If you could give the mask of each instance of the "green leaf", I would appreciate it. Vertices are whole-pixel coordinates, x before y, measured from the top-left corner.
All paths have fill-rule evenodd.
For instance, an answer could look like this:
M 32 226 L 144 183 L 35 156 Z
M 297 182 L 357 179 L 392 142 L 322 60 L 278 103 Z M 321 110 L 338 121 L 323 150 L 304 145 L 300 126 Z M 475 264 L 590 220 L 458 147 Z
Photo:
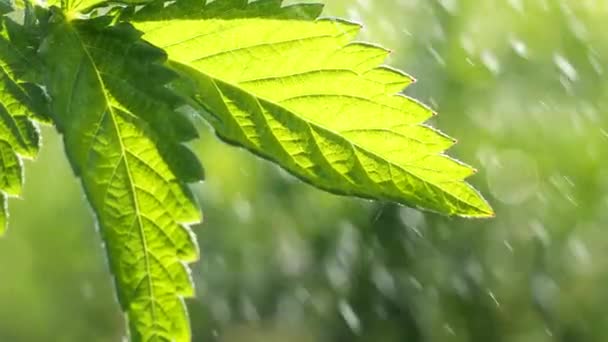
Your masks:
M 6 196 L 2 193 L 0 191 L 0 236 L 1 236 L 5 233 L 7 224 L 8 216 L 7 205 L 7 201 Z
M 389 53 L 385 48 L 353 41 L 361 29 L 359 25 L 341 20 L 315 19 L 321 6 L 305 4 L 282 7 L 281 0 L 263 0 L 248 4 L 247 0 L 218 0 L 214 2 L 179 1 L 159 11 L 158 5 L 148 6 L 130 18 L 137 28 L 145 32 L 144 39 L 166 50 L 174 68 L 191 81 L 190 87 L 179 86 L 193 103 L 208 111 L 207 117 L 220 137 L 275 162 L 306 182 L 335 193 L 369 198 L 390 200 L 447 214 L 474 217 L 493 216 L 493 211 L 481 195 L 463 180 L 474 173 L 473 169 L 443 154 L 455 141 L 423 123 L 434 114 L 431 110 L 414 100 L 397 93 L 412 82 L 412 78 L 400 72 L 381 65 Z
M 38 131 L 32 120 L 46 121 L 46 113 L 44 109 L 43 97 L 40 89 L 30 84 L 22 82 L 24 75 L 31 75 L 31 56 L 14 42 L 25 35 L 24 28 L 16 24 L 3 16 L 0 20 L 0 174 L 0 193 L 2 210 L 0 212 L 0 233 L 6 230 L 7 206 L 7 196 L 20 196 L 23 181 L 21 157 L 34 158 L 38 151 L 40 140 Z
M 72 167 L 81 180 L 88 199 L 97 217 L 105 243 L 121 306 L 128 316 L 132 341 L 190 341 L 190 330 L 183 297 L 193 295 L 193 289 L 186 263 L 198 258 L 197 246 L 186 224 L 200 222 L 200 212 L 184 180 L 194 181 L 202 179 L 202 170 L 195 157 L 180 143 L 197 135 L 193 127 L 169 106 L 175 99 L 164 86 L 175 74 L 161 66 L 167 57 L 163 52 L 140 40 L 140 34 L 128 23 L 106 28 L 107 18 L 85 21 L 65 21 L 57 10 L 50 20 L 49 34 L 41 48 L 41 55 L 47 67 L 46 79 L 54 121 L 62 134 L 66 151 Z
M 29 158 L 34 158 L 38 151 L 39 139 L 37 130 L 32 121 L 48 122 L 48 113 L 45 107 L 46 104 L 40 89 L 30 84 L 17 81 L 0 65 L 0 121 L 4 121 L 4 126 L 15 134 L 12 138 L 6 138 L 12 140 L 17 144 L 13 146 L 20 154 Z
M 80 13 L 89 13 L 95 9 L 114 5 L 118 4 L 125 5 L 139 5 L 149 3 L 155 0 L 50 0 L 46 5 L 50 7 L 54 5 L 55 6 L 60 7 L 73 14 Z
M 0 0 L 0 15 L 3 15 L 10 12 L 14 10 L 13 6 L 12 1 L 8 0 Z

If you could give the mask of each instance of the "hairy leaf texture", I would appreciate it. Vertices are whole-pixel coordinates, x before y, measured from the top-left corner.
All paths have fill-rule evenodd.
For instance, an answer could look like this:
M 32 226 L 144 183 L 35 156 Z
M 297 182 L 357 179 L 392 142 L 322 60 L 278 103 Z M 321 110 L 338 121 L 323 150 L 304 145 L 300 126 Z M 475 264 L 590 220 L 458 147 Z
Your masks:
M 190 341 L 190 329 L 182 297 L 194 295 L 191 280 L 185 263 L 197 260 L 198 250 L 187 224 L 200 222 L 200 212 L 185 182 L 202 179 L 202 170 L 195 157 L 182 143 L 196 136 L 195 129 L 172 109 L 173 96 L 163 87 L 175 74 L 162 66 L 167 56 L 163 52 L 142 41 L 139 33 L 128 24 L 106 27 L 106 18 L 86 21 L 66 21 L 57 10 L 49 21 L 49 33 L 41 48 L 41 55 L 47 67 L 45 82 L 50 96 L 53 119 L 63 136 L 65 148 L 72 167 L 81 180 L 88 199 L 97 217 L 106 246 L 121 305 L 128 317 L 132 341 Z
M 455 141 L 423 123 L 434 114 L 431 110 L 412 99 L 397 93 L 414 81 L 409 76 L 382 65 L 389 52 L 377 46 L 353 41 L 361 28 L 358 24 L 336 19 L 317 19 L 322 6 L 307 4 L 282 7 L 282 0 L 262 0 L 250 3 L 245 0 L 189 1 L 181 0 L 161 10 L 158 6 L 148 6 L 133 15 L 131 19 L 136 27 L 146 33 L 143 38 L 166 50 L 173 67 L 192 82 L 190 100 L 210 114 L 208 118 L 220 137 L 275 162 L 298 177 L 318 187 L 335 193 L 390 200 L 447 214 L 471 217 L 485 217 L 493 215 L 492 209 L 476 190 L 464 181 L 475 170 L 443 154 Z
M 39 144 L 39 134 L 37 128 L 32 120 L 46 121 L 46 114 L 40 89 L 23 81 L 31 74 L 33 59 L 33 52 L 28 50 L 24 39 L 27 35 L 23 26 L 18 25 L 6 17 L 0 17 L 0 143 L 0 235 L 6 229 L 7 217 L 7 196 L 18 196 L 21 192 L 23 180 L 21 158 L 34 158 L 38 152 Z M 20 43 L 15 43 L 18 39 Z

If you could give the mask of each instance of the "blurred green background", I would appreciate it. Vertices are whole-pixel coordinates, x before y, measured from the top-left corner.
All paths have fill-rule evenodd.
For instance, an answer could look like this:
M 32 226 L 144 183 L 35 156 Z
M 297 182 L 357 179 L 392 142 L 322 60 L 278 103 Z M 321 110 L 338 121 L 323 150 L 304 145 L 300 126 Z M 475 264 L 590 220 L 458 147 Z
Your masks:
M 201 261 L 192 265 L 198 296 L 188 301 L 195 341 L 253 342 L 372 341 L 538 342 L 608 341 L 608 134 L 608 40 L 606 36 L 608 2 L 601 0 L 329 0 L 326 13 L 366 23 L 361 38 L 395 49 L 389 63 L 414 75 L 419 81 L 405 92 L 430 105 L 441 114 L 431 123 L 461 141 L 449 153 L 481 170 L 471 180 L 497 209 L 495 220 L 449 219 L 390 204 L 340 197 L 320 192 L 246 152 L 218 142 L 205 124 L 200 124 L 202 139 L 192 144 L 207 170 L 207 182 L 193 186 L 205 215 L 205 223 L 195 227 L 201 250 Z M 44 146 L 37 162 L 26 161 L 26 183 L 23 198 L 10 200 L 10 231 L 0 241 L 0 342 L 56 341 L 121 341 L 125 334 L 123 320 L 114 295 L 103 247 L 81 190 L 68 167 L 57 134 L 44 127 Z

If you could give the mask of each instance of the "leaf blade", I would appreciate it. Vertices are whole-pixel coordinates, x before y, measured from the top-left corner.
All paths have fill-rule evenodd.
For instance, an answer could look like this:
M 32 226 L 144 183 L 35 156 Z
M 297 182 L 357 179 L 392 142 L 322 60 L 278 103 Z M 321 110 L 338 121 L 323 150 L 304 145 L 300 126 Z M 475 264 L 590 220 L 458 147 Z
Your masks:
M 193 296 L 193 287 L 186 264 L 198 258 L 198 248 L 187 225 L 201 220 L 199 209 L 184 182 L 176 176 L 174 164 L 182 160 L 168 160 L 165 152 L 173 152 L 180 141 L 173 141 L 172 126 L 167 126 L 164 133 L 158 131 L 158 123 L 171 109 L 163 102 L 156 101 L 153 92 L 162 90 L 164 85 L 152 70 L 162 58 L 155 50 L 139 41 L 139 34 L 128 25 L 99 29 L 89 23 L 61 21 L 54 24 L 42 50 L 44 60 L 50 65 L 62 65 L 48 72 L 46 82 L 51 95 L 54 118 L 64 138 L 65 148 L 74 171 L 80 177 L 86 194 L 99 222 L 106 246 L 121 305 L 129 319 L 130 333 L 133 341 L 188 341 L 191 335 L 183 297 Z M 153 85 L 140 90 L 134 82 L 145 75 Z M 48 47 L 58 45 L 64 47 L 60 53 Z M 116 75 L 124 75 L 118 80 Z
M 1 237 L 5 234 L 6 230 L 7 222 L 8 218 L 7 201 L 6 195 L 4 193 L 0 192 L 0 237 Z
M 471 217 L 486 217 L 494 215 L 492 209 L 478 192 L 463 180 L 474 173 L 473 169 L 444 155 L 443 151 L 453 144 L 452 139 L 423 123 L 435 113 L 422 104 L 397 92 L 414 81 L 411 77 L 381 65 L 388 54 L 388 50 L 372 45 L 353 41 L 360 29 L 359 25 L 341 20 L 325 19 L 314 20 L 305 12 L 299 16 L 293 7 L 281 7 L 281 1 L 242 2 L 229 0 L 220 0 L 206 6 L 181 4 L 159 15 L 143 12 L 133 18 L 135 26 L 144 32 L 144 39 L 166 50 L 173 66 L 192 82 L 189 96 L 193 102 L 212 114 L 210 121 L 221 138 L 251 151 L 278 164 L 299 178 L 322 189 L 336 193 L 369 198 L 390 200 L 447 214 Z M 273 5 L 273 11 L 263 5 Z M 292 15 L 280 15 L 282 10 Z M 218 11 L 219 7 L 233 10 Z
M 28 34 L 27 28 L 18 25 L 7 17 L 1 17 L 0 22 L 0 193 L 2 209 L 0 213 L 0 233 L 6 230 L 8 212 L 7 203 L 7 197 L 20 195 L 23 181 L 21 158 L 28 158 L 32 159 L 36 157 L 40 143 L 38 129 L 33 120 L 46 122 L 47 117 L 44 108 L 43 98 L 38 96 L 36 87 L 26 82 L 28 77 L 35 73 L 31 70 L 32 60 L 32 55 L 23 51 L 17 41 Z

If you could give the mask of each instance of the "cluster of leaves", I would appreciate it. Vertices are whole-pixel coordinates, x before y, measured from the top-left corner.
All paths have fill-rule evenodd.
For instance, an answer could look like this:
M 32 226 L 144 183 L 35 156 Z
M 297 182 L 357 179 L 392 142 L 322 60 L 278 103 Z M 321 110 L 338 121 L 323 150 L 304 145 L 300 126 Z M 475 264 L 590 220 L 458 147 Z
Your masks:
M 451 215 L 485 217 L 493 215 L 487 203 L 464 179 L 473 173 L 473 169 L 441 153 L 455 142 L 424 123 L 434 112 L 398 92 L 414 81 L 407 75 L 381 65 L 389 51 L 373 45 L 353 41 L 361 26 L 342 20 L 318 18 L 323 8 L 318 4 L 283 5 L 281 0 L 215 0 L 141 1 L 69 0 L 39 4 L 2 2 L 0 45 L 0 188 L 1 192 L 0 229 L 6 227 L 6 196 L 19 195 L 22 184 L 22 158 L 35 158 L 40 138 L 34 122 L 53 124 L 62 135 L 68 159 L 97 217 L 116 284 L 119 301 L 128 318 L 132 341 L 188 341 L 191 335 L 183 298 L 194 294 L 187 263 L 198 259 L 197 243 L 187 225 L 201 221 L 200 212 L 187 184 L 203 180 L 203 170 L 197 158 L 184 144 L 198 136 L 188 113 L 197 113 L 207 120 L 220 138 L 274 162 L 302 180 L 329 192 L 401 203 Z

